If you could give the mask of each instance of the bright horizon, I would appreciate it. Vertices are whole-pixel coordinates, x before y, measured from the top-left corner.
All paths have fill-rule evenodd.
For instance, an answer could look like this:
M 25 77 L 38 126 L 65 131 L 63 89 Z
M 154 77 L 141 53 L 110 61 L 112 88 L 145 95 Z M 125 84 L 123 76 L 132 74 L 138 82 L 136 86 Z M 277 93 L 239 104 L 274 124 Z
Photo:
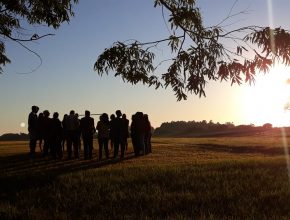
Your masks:
M 0 115 L 0 135 L 7 133 L 27 133 L 27 118 L 33 104 L 40 107 L 40 111 L 49 110 L 51 114 L 56 111 L 60 113 L 60 119 L 72 109 L 82 115 L 86 109 L 93 113 L 105 113 L 112 114 L 119 108 L 130 119 L 132 114 L 138 111 L 148 114 L 153 127 L 159 127 L 163 122 L 178 121 L 200 121 L 204 120 L 222 123 L 232 122 L 236 125 L 243 124 L 262 125 L 269 122 L 275 126 L 290 126 L 290 114 L 284 107 L 290 103 L 290 85 L 287 81 L 290 77 L 290 68 L 279 65 L 270 70 L 269 74 L 258 73 L 255 85 L 230 86 L 230 82 L 209 82 L 205 90 L 207 96 L 202 98 L 189 94 L 188 100 L 177 102 L 173 92 L 169 88 L 157 90 L 139 84 L 133 85 L 122 82 L 120 78 L 116 78 L 112 75 L 100 77 L 93 70 L 93 66 L 99 54 L 107 47 L 111 46 L 113 42 L 131 39 L 137 39 L 144 42 L 163 38 L 169 34 L 162 17 L 161 8 L 153 8 L 153 1 L 141 1 L 125 0 L 118 2 L 112 0 L 100 1 L 89 0 L 80 2 L 75 8 L 75 16 L 71 20 L 70 24 L 63 24 L 58 31 L 51 30 L 41 27 L 31 29 L 31 33 L 38 31 L 42 33 L 55 33 L 55 35 L 29 45 L 42 57 L 42 64 L 36 71 L 30 72 L 39 65 L 39 59 L 17 45 L 8 42 L 6 52 L 13 62 L 4 67 L 4 72 L 0 77 L 0 98 L 1 102 Z M 254 25 L 266 26 L 273 25 L 290 31 L 290 2 L 286 0 L 275 1 L 265 0 L 240 0 L 234 9 L 235 13 L 246 8 L 250 12 L 233 19 L 233 23 L 237 26 L 250 25 L 254 21 Z M 216 24 L 223 19 L 230 10 L 235 1 L 222 0 L 217 3 L 210 0 L 196 1 L 200 7 L 206 26 L 210 26 Z M 165 58 L 168 52 L 161 47 L 158 53 L 159 59 Z M 99 118 L 95 116 L 95 124 Z

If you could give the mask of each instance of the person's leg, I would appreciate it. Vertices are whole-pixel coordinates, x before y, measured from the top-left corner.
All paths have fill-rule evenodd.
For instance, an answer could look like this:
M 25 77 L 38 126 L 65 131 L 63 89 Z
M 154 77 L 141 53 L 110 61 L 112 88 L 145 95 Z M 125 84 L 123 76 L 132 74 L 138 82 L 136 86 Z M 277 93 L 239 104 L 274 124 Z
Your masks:
M 109 154 L 108 141 L 110 141 L 106 138 L 104 138 L 104 142 L 102 143 L 104 143 L 104 147 L 106 156 L 106 159 L 109 159 Z
M 128 148 L 128 140 L 126 136 L 125 141 L 125 149 L 127 152 Z
M 63 155 L 62 146 L 62 140 L 59 140 L 57 143 L 57 155 L 59 159 L 62 159 Z
M 35 157 L 35 153 L 36 143 L 37 141 L 33 134 L 31 134 L 30 137 L 30 141 L 29 145 L 30 149 L 30 159 L 34 159 Z
M 39 147 L 41 154 L 43 151 L 42 146 L 43 138 L 41 136 L 39 139 Z
M 56 144 L 57 144 L 55 140 L 49 142 L 51 143 L 50 146 L 50 153 L 54 160 L 55 158 L 56 160 L 56 148 L 57 148 Z
M 92 159 L 92 155 L 93 145 L 93 137 L 91 136 L 92 137 L 88 137 L 88 150 L 89 152 L 88 153 L 89 159 Z
M 74 156 L 77 160 L 79 157 L 79 140 L 77 131 L 74 131 L 73 134 L 73 144 L 74 152 Z
M 68 159 L 71 159 L 72 153 L 72 135 L 73 134 L 69 133 L 67 139 L 67 147 Z
M 144 153 L 145 150 L 144 147 L 145 149 L 144 144 L 144 135 L 142 134 L 137 134 L 136 137 L 136 146 L 138 153 L 139 156 L 141 152 L 141 155 L 144 155 L 145 151 Z
M 135 156 L 138 156 L 137 145 L 136 139 L 136 135 L 132 135 L 131 138 L 132 145 Z
M 121 140 L 120 144 L 121 148 L 121 158 L 124 158 L 125 150 L 126 146 L 125 145 L 125 140 Z
M 100 161 L 102 158 L 102 154 L 104 142 L 103 144 L 103 138 L 99 137 L 101 138 L 98 138 L 99 151 L 98 158 Z
M 120 142 L 119 139 L 115 138 L 117 139 L 114 139 L 114 158 L 117 158 L 118 155 Z
M 48 155 L 49 148 L 50 146 L 49 147 L 49 142 L 48 138 L 44 138 L 43 153 L 43 155 L 44 157 Z
M 85 137 L 83 137 L 83 145 L 84 155 L 84 159 L 88 159 L 89 155 L 88 145 L 87 138 Z

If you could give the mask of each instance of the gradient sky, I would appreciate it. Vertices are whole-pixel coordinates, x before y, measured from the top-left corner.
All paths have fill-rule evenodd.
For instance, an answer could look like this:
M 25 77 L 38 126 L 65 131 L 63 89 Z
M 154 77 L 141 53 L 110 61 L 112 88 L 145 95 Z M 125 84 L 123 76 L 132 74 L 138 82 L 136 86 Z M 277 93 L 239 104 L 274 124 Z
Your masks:
M 161 123 L 180 120 L 189 121 L 211 120 L 222 123 L 231 122 L 238 124 L 261 124 L 269 122 L 275 125 L 289 124 L 290 118 L 287 113 L 284 114 L 283 106 L 289 99 L 288 87 L 284 83 L 290 74 L 289 68 L 279 67 L 266 76 L 260 77 L 255 86 L 230 86 L 231 83 L 209 82 L 206 88 L 207 98 L 190 95 L 186 101 L 177 102 L 176 98 L 170 88 L 157 90 L 141 85 L 132 85 L 110 75 L 101 77 L 93 70 L 93 66 L 98 56 L 106 47 L 110 47 L 113 42 L 134 39 L 141 41 L 150 41 L 164 38 L 168 36 L 168 32 L 161 14 L 161 8 L 153 8 L 154 0 L 84 0 L 74 7 L 75 15 L 69 24 L 63 24 L 59 30 L 50 30 L 44 27 L 29 27 L 29 33 L 54 33 L 55 36 L 45 38 L 36 43 L 27 45 L 42 57 L 42 65 L 35 71 L 31 72 L 39 63 L 39 59 L 18 45 L 8 41 L 6 51 L 12 62 L 4 68 L 4 72 L 0 77 L 0 98 L 1 102 L 0 115 L 0 134 L 11 132 L 27 132 L 27 127 L 21 128 L 21 122 L 27 123 L 27 117 L 33 104 L 40 107 L 40 111 L 49 110 L 51 114 L 56 111 L 60 113 L 60 118 L 72 109 L 82 115 L 86 109 L 94 113 L 113 113 L 118 109 L 127 114 L 129 118 L 137 111 L 142 111 L 148 114 L 153 127 L 158 127 Z M 248 13 L 232 18 L 233 26 L 252 25 L 268 26 L 272 24 L 290 30 L 290 0 L 239 0 L 232 12 L 237 12 L 247 9 Z M 196 2 L 200 7 L 206 26 L 217 24 L 228 14 L 235 0 L 200 0 Z M 158 49 L 158 59 L 162 59 L 168 55 L 168 51 L 160 45 Z M 99 117 L 95 117 L 96 122 Z

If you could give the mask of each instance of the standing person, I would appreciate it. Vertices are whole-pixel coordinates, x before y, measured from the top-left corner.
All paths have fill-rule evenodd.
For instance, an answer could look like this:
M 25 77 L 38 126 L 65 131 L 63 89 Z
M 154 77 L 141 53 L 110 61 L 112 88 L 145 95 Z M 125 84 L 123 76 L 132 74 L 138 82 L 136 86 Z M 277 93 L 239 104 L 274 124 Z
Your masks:
M 63 137 L 61 145 L 62 143 L 62 152 L 64 152 L 65 144 L 67 141 L 67 130 L 66 123 L 67 125 L 66 121 L 68 116 L 68 114 L 64 114 L 62 122 L 63 132 Z
M 121 149 L 121 158 L 124 158 L 125 145 L 124 140 L 124 122 L 121 117 L 122 115 L 121 111 L 119 110 L 117 110 L 116 113 L 116 117 L 114 121 L 113 122 L 112 127 L 114 146 L 114 158 L 117 158 L 119 150 L 120 147 Z
M 81 130 L 79 125 L 79 127 L 77 132 L 78 140 L 78 148 L 80 149 L 78 149 L 80 153 L 81 147 Z M 79 123 L 80 124 L 79 114 L 77 113 L 75 113 L 76 118 L 78 119 Z
M 145 153 L 145 145 L 144 141 L 145 133 L 145 122 L 143 114 L 143 112 L 137 112 L 136 115 L 136 131 L 135 129 L 136 144 L 139 151 L 139 152 L 141 151 L 144 156 Z
M 75 158 L 79 158 L 79 142 L 78 137 L 79 121 L 77 117 L 75 115 L 75 111 L 73 110 L 71 110 L 69 115 L 68 116 L 66 121 L 67 135 L 67 145 L 68 159 L 71 159 L 72 153 L 72 146 L 74 150 L 74 156 Z
M 43 119 L 42 128 L 41 128 L 43 131 L 44 144 L 43 147 L 43 155 L 44 157 L 47 156 L 49 151 L 51 151 L 51 130 L 52 132 L 51 123 L 51 118 L 49 118 L 50 114 L 48 110 L 44 110 L 46 111 L 43 111 L 44 118 Z
M 151 124 L 149 120 L 149 118 L 147 114 L 144 114 L 144 122 L 145 130 L 144 128 L 145 132 L 144 138 L 145 150 L 145 154 L 147 154 L 152 153 L 151 144 L 151 135 L 152 137 L 151 130 Z
M 40 113 L 39 114 L 37 120 L 37 133 L 39 144 L 40 152 L 44 151 L 42 150 L 42 146 L 43 140 L 44 139 L 43 134 L 44 136 L 43 132 L 44 134 L 43 129 L 43 120 L 44 116 L 42 112 Z
M 109 159 L 109 151 L 108 146 L 110 130 L 110 126 L 108 114 L 104 113 L 100 116 L 100 119 L 97 124 L 96 128 L 98 131 L 98 135 L 99 153 L 99 160 L 103 159 L 102 158 L 102 152 L 104 148 L 106 159 Z
M 110 117 L 110 122 L 109 120 L 110 127 L 110 131 L 109 135 L 110 143 L 111 150 L 113 150 L 114 146 L 113 129 L 112 130 L 113 122 L 115 119 L 116 118 L 114 114 L 111 114 Z
M 129 121 L 126 116 L 126 114 L 124 114 L 123 113 L 122 118 L 124 122 L 124 138 L 125 150 L 128 150 L 128 140 L 127 140 L 129 137 Z
M 38 128 L 37 121 L 38 123 L 37 117 L 37 113 L 39 109 L 37 106 L 32 106 L 31 109 L 31 111 L 28 117 L 28 128 L 30 140 L 29 144 L 30 152 L 30 159 L 34 159 L 35 157 L 35 150 L 38 136 L 37 132 Z
M 60 160 L 63 156 L 61 143 L 63 138 L 63 130 L 61 122 L 58 117 L 59 116 L 58 112 L 54 112 L 53 117 L 51 121 L 51 154 L 54 159 L 55 159 L 58 157 Z
M 80 129 L 83 140 L 84 155 L 84 159 L 92 159 L 93 140 L 93 136 L 95 132 L 94 118 L 90 117 L 90 113 L 87 109 L 85 112 L 85 117 L 83 117 L 80 121 Z
M 136 120 L 137 116 L 136 114 L 135 114 L 133 114 L 132 117 L 131 125 L 130 127 L 130 131 L 132 143 L 133 148 L 135 156 L 139 156 L 140 150 L 138 147 L 137 134 L 137 121 L 136 123 L 137 119 Z

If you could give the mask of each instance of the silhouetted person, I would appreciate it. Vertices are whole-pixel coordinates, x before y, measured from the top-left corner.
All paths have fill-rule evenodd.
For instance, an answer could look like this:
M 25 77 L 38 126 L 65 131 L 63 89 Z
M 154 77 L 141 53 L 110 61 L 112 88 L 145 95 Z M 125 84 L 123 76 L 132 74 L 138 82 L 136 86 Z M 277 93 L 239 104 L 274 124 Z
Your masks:
M 117 158 L 119 150 L 120 147 L 121 149 L 121 158 L 125 157 L 124 156 L 125 147 L 124 138 L 125 137 L 124 130 L 124 122 L 121 117 L 122 115 L 121 111 L 117 109 L 116 113 L 116 117 L 113 121 L 112 126 L 112 132 L 114 144 L 114 158 Z
M 85 113 L 85 117 L 83 117 L 80 121 L 80 129 L 83 140 L 84 156 L 85 159 L 92 159 L 93 140 L 93 136 L 95 132 L 94 118 L 90 117 L 90 112 L 86 110 Z
M 142 152 L 142 154 L 145 154 L 145 145 L 144 141 L 145 135 L 145 121 L 142 112 L 137 112 L 136 115 L 136 120 L 135 131 L 136 143 L 138 150 Z
M 39 144 L 40 152 L 44 151 L 42 149 L 42 145 L 44 137 L 42 136 L 44 136 L 43 125 L 43 120 L 44 116 L 42 112 L 40 113 L 39 113 L 37 121 L 37 133 Z
M 132 116 L 131 126 L 130 127 L 130 131 L 132 143 L 133 148 L 135 156 L 138 156 L 140 152 L 140 149 L 138 148 L 137 133 L 137 116 L 138 115 L 134 114 Z
M 144 114 L 144 123 L 145 129 L 144 138 L 145 154 L 148 154 L 152 152 L 151 145 L 151 124 L 149 120 L 149 118 L 147 114 Z
M 51 121 L 51 154 L 54 159 L 55 159 L 58 157 L 60 160 L 63 156 L 61 143 L 63 139 L 63 129 L 61 123 L 61 122 L 58 117 L 60 115 L 56 112 L 55 112 Z
M 29 144 L 30 150 L 30 158 L 33 159 L 35 158 L 35 152 L 36 144 L 38 136 L 37 132 L 38 128 L 37 121 L 38 123 L 37 117 L 37 113 L 39 109 L 37 106 L 32 106 L 31 109 L 32 110 L 29 115 L 28 118 L 28 128 L 30 140 Z
M 122 118 L 124 122 L 124 140 L 125 148 L 127 151 L 128 147 L 128 140 L 127 140 L 129 137 L 129 120 L 127 118 L 125 113 L 124 115 L 123 113 Z
M 65 144 L 67 141 L 67 130 L 66 123 L 67 125 L 66 121 L 68 116 L 68 114 L 64 114 L 62 122 L 63 132 L 62 146 L 62 150 L 64 153 Z
M 78 143 L 79 153 L 81 149 L 81 143 L 82 145 L 81 140 L 81 131 L 80 126 L 79 126 L 77 134 L 78 136 Z M 80 123 L 79 114 L 77 113 L 75 113 L 76 118 L 78 119 L 80 125 Z
M 67 145 L 68 159 L 71 159 L 72 153 L 72 146 L 74 150 L 74 156 L 75 158 L 79 158 L 79 141 L 78 137 L 79 127 L 79 121 L 75 114 L 74 110 L 71 110 L 69 115 L 68 116 L 66 121 L 67 135 Z
M 50 114 L 48 110 L 43 111 L 43 113 L 44 116 L 42 126 L 44 142 L 43 149 L 43 156 L 47 156 L 49 151 L 51 147 L 51 118 L 49 118 Z
M 108 114 L 104 113 L 100 116 L 100 119 L 97 124 L 96 128 L 98 131 L 98 135 L 99 153 L 99 160 L 103 159 L 102 158 L 102 153 L 103 149 L 104 149 L 106 157 L 107 160 L 109 157 L 109 151 L 108 146 L 110 129 L 110 125 L 109 121 Z
M 114 114 L 111 114 L 110 117 L 110 122 L 109 120 L 110 126 L 110 131 L 109 135 L 110 143 L 111 150 L 113 150 L 114 146 L 113 133 L 113 128 L 112 130 L 113 122 L 115 119 L 116 118 Z

